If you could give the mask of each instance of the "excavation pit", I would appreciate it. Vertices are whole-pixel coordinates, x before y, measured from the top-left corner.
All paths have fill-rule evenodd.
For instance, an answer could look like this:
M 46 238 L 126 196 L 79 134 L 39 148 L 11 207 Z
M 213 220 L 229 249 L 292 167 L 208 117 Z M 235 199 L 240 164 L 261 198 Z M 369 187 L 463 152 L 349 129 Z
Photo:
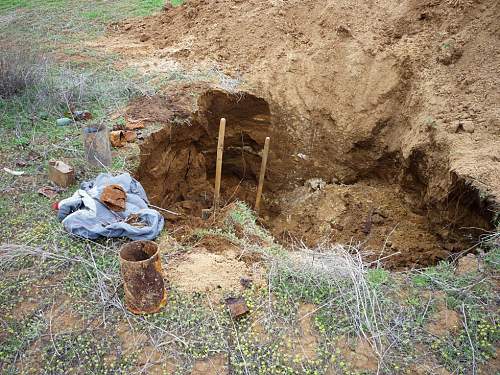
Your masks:
M 479 200 L 474 198 L 474 190 L 462 193 L 453 192 L 442 207 L 427 208 L 413 191 L 394 179 L 397 171 L 393 169 L 369 171 L 354 180 L 340 181 L 329 171 L 328 158 L 318 153 L 317 159 L 313 152 L 305 157 L 290 134 L 283 130 L 283 124 L 273 115 L 269 104 L 262 98 L 247 93 L 231 94 L 218 90 L 206 90 L 198 97 L 197 110 L 184 122 L 171 121 L 145 139 L 141 147 L 141 157 L 137 175 L 154 205 L 179 212 L 189 217 L 202 217 L 202 210 L 212 208 L 213 202 L 216 157 L 219 120 L 223 117 L 227 119 L 222 172 L 221 199 L 222 206 L 237 200 L 243 201 L 253 208 L 265 137 L 271 136 L 271 146 L 260 214 L 264 223 L 278 240 L 287 243 L 302 243 L 310 247 L 326 243 L 345 243 L 358 245 L 370 260 L 383 259 L 387 266 L 397 268 L 430 265 L 470 247 L 473 239 L 478 237 L 478 231 L 464 230 L 464 226 L 486 229 L 491 228 L 489 213 Z M 401 164 L 396 156 L 392 163 L 393 167 Z M 411 170 L 403 172 L 411 177 Z
M 273 136 L 269 105 L 262 99 L 251 95 L 233 96 L 220 91 L 209 91 L 200 97 L 198 103 L 199 109 L 188 124 L 167 126 L 150 137 L 142 146 L 141 164 L 138 170 L 138 178 L 144 186 L 153 204 L 163 207 L 173 207 L 193 216 L 201 216 L 201 210 L 212 207 L 213 199 L 219 119 L 223 117 L 227 120 L 222 171 L 221 201 L 223 205 L 235 200 L 241 200 L 250 203 L 255 201 L 256 188 L 261 162 L 261 155 L 266 136 Z M 265 191 L 270 192 L 276 189 L 279 171 L 270 167 L 267 174 Z M 270 154 L 277 155 L 277 151 Z M 276 142 L 283 141 L 277 138 Z

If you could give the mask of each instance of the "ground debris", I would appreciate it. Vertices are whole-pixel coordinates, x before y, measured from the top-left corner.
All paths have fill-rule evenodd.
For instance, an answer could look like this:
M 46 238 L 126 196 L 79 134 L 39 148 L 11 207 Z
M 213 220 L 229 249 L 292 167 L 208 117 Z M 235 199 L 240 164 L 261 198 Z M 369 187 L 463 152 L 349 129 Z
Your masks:
M 75 181 L 75 171 L 73 167 L 69 165 L 62 161 L 56 160 L 49 161 L 48 170 L 49 180 L 50 180 L 57 185 L 63 187 L 68 187 L 72 185 Z
M 244 298 L 242 297 L 230 297 L 225 299 L 225 301 L 232 319 L 237 319 L 245 315 L 249 312 L 249 309 Z
M 113 147 L 118 148 L 125 146 L 127 142 L 124 132 L 121 130 L 114 130 L 109 133 L 109 138 L 110 142 Z
M 314 191 L 321 190 L 325 189 L 326 183 L 323 179 L 319 178 L 312 178 L 310 179 L 309 179 L 305 182 L 305 186 L 309 188 Z
M 6 167 L 4 167 L 3 170 L 8 173 L 15 176 L 20 176 L 24 174 L 26 173 L 24 171 L 20 171 L 12 170 Z
M 100 201 L 107 206 L 111 210 L 119 212 L 125 210 L 127 196 L 125 191 L 121 186 L 116 184 L 112 184 L 105 187 L 100 197 Z
M 44 186 L 37 190 L 37 192 L 40 194 L 50 199 L 51 199 L 58 195 L 63 189 L 58 188 L 50 186 Z

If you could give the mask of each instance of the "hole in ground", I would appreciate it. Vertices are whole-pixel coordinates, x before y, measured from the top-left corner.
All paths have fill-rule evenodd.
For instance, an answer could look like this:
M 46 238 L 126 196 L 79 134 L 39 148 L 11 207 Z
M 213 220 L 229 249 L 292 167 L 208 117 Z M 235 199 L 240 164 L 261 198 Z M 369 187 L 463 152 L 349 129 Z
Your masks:
M 158 206 L 179 211 L 200 218 L 202 209 L 212 207 L 213 199 L 217 141 L 219 121 L 222 117 L 227 118 L 221 190 L 222 204 L 241 199 L 253 207 L 265 136 L 271 136 L 271 146 L 261 215 L 275 237 L 282 241 L 303 243 L 311 247 L 323 242 L 354 243 L 363 248 L 368 259 L 385 259 L 386 266 L 398 268 L 433 264 L 469 247 L 474 234 L 464 232 L 461 227 L 491 228 L 488 213 L 478 204 L 467 207 L 451 193 L 448 207 L 465 207 L 469 214 L 459 222 L 448 216 L 442 217 L 450 212 L 435 207 L 432 212 L 419 210 L 421 203 L 410 199 L 416 195 L 404 191 L 399 184 L 388 182 L 378 174 L 366 172 L 365 177 L 349 185 L 332 183 L 328 176 L 318 175 L 316 180 L 309 180 L 312 175 L 311 161 L 300 158 L 289 134 L 280 130 L 267 102 L 263 99 L 247 93 L 234 95 L 218 90 L 208 90 L 198 98 L 198 109 L 191 117 L 189 125 L 168 124 L 147 138 L 141 146 L 141 160 L 136 176 L 144 186 L 152 203 Z M 328 163 L 328 159 L 322 159 L 319 163 Z
M 162 207 L 175 207 L 195 216 L 200 216 L 202 209 L 211 207 L 213 202 L 217 141 L 220 117 L 226 118 L 227 122 L 224 146 L 221 192 L 222 203 L 226 204 L 237 199 L 250 203 L 254 202 L 257 182 L 261 161 L 261 153 L 266 136 L 272 134 L 271 125 L 271 116 L 269 106 L 265 100 L 248 94 L 239 96 L 229 95 L 223 91 L 207 91 L 198 101 L 199 108 L 188 125 L 172 125 L 166 127 L 146 141 L 142 146 L 141 161 L 137 176 L 145 188 L 152 202 Z M 270 166 L 265 188 L 271 192 L 276 173 L 272 172 Z

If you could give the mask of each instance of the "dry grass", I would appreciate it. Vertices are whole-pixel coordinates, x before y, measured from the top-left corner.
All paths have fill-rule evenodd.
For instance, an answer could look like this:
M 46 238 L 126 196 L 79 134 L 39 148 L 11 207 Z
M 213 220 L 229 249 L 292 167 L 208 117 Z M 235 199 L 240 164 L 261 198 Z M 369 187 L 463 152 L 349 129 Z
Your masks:
M 48 74 L 48 69 L 47 60 L 42 57 L 38 57 L 25 51 L 21 52 L 7 52 L 0 54 L 0 99 L 8 99 L 16 95 L 20 95 L 25 92 L 28 88 L 38 86 L 43 81 L 43 77 Z

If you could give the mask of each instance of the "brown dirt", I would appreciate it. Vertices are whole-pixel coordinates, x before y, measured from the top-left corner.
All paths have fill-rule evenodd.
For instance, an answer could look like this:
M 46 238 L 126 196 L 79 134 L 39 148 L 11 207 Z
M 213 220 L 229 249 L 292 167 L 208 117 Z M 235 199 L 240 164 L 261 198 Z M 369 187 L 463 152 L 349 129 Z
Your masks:
M 430 317 L 430 321 L 426 326 L 426 330 L 435 336 L 442 337 L 458 332 L 463 327 L 461 315 L 457 312 L 448 308 L 446 300 L 447 300 L 446 294 L 441 291 L 425 291 L 422 296 L 425 299 L 434 300 L 436 309 L 434 313 Z
M 477 272 L 480 270 L 480 265 L 479 261 L 475 255 L 473 254 L 467 254 L 467 256 L 463 257 L 458 260 L 458 264 L 455 271 L 457 275 L 463 275 L 468 273 Z
M 378 358 L 367 340 L 363 338 L 358 338 L 350 340 L 342 336 L 337 342 L 337 346 L 340 350 L 342 355 L 353 368 L 358 371 L 366 371 L 372 373 L 377 371 L 378 367 Z
M 317 310 L 317 306 L 312 304 L 301 304 L 298 310 L 300 333 L 301 334 L 294 343 L 296 347 L 295 354 L 304 359 L 309 361 L 314 360 L 317 356 L 316 352 L 319 346 L 319 340 L 318 335 L 313 328 L 311 320 L 313 312 Z
M 434 264 L 440 259 L 444 259 L 456 248 L 460 249 L 461 242 L 449 239 L 439 233 L 433 233 L 425 217 L 411 210 L 405 200 L 405 196 L 397 187 L 373 181 L 364 181 L 353 185 L 328 185 L 322 190 L 313 191 L 306 187 L 299 188 L 287 194 L 282 195 L 275 204 L 281 208 L 281 213 L 270 221 L 273 234 L 278 238 L 292 238 L 313 247 L 317 242 L 352 243 L 364 249 L 368 259 L 380 259 L 386 257 L 386 266 L 410 266 L 420 264 Z
M 456 312 L 452 310 L 445 308 L 440 308 L 437 313 L 432 316 L 432 321 L 426 328 L 430 333 L 436 336 L 441 337 L 445 336 L 451 333 L 459 330 L 462 326 L 460 315 Z
M 439 353 L 434 350 L 429 350 L 429 348 L 424 345 L 420 343 L 414 343 L 415 348 L 417 353 L 419 353 L 415 359 L 415 363 L 409 367 L 409 373 L 419 375 L 450 375 L 453 374 L 449 371 L 442 365 L 437 357 Z
M 297 1 L 282 2 L 225 0 L 214 2 L 195 0 L 142 20 L 126 21 L 113 25 L 108 36 L 100 42 L 101 47 L 126 55 L 125 64 L 140 66 L 146 71 L 159 72 L 180 67 L 186 71 L 203 70 L 212 65 L 244 83 L 231 95 L 200 83 L 170 86 L 152 105 L 136 105 L 133 116 L 159 120 L 165 127 L 152 133 L 141 146 L 141 161 L 137 174 L 154 203 L 198 215 L 201 209 L 211 206 L 217 127 L 220 116 L 228 119 L 224 165 L 223 199 L 239 198 L 252 203 L 264 136 L 271 136 L 271 150 L 263 215 L 274 230 L 304 240 L 311 245 L 327 238 L 334 241 L 360 241 L 378 256 L 386 240 L 393 244 L 387 253 L 402 253 L 392 260 L 394 266 L 431 263 L 466 247 L 465 237 L 477 238 L 479 232 L 463 230 L 467 227 L 491 228 L 492 213 L 500 201 L 500 126 L 498 85 L 500 33 L 496 20 L 500 4 L 481 0 L 454 5 L 449 1 L 386 1 L 381 4 L 357 0 Z M 309 178 L 320 178 L 328 185 L 320 193 L 303 192 Z M 165 113 L 172 107 L 178 115 Z
M 121 344 L 121 350 L 126 354 L 130 354 L 134 352 L 139 347 L 143 347 L 147 346 L 149 339 L 147 335 L 143 333 L 134 331 L 134 327 L 125 321 L 121 321 L 123 322 L 119 322 L 117 327 L 116 332 Z
M 196 361 L 196 362 L 192 370 L 191 375 L 224 375 L 229 373 L 227 365 L 227 358 L 223 355 L 217 355 L 217 356 L 206 358 L 208 359 L 202 360 Z
M 135 370 L 139 372 L 144 371 L 149 374 L 173 374 L 176 368 L 176 364 L 174 360 L 170 359 L 165 359 L 164 353 L 160 352 L 150 344 L 150 338 L 143 332 L 136 331 L 134 327 L 125 321 L 120 321 L 117 326 L 116 333 L 120 341 L 120 350 L 126 355 L 136 354 L 137 360 L 135 364 Z
M 203 248 L 196 248 L 188 253 L 176 257 L 169 262 L 166 271 L 167 278 L 172 285 L 185 292 L 192 293 L 200 292 L 207 293 L 214 302 L 220 300 L 224 293 L 233 292 L 239 292 L 243 290 L 240 280 L 242 277 L 251 278 L 255 276 L 253 271 L 242 261 L 228 253 L 220 254 L 211 253 Z

